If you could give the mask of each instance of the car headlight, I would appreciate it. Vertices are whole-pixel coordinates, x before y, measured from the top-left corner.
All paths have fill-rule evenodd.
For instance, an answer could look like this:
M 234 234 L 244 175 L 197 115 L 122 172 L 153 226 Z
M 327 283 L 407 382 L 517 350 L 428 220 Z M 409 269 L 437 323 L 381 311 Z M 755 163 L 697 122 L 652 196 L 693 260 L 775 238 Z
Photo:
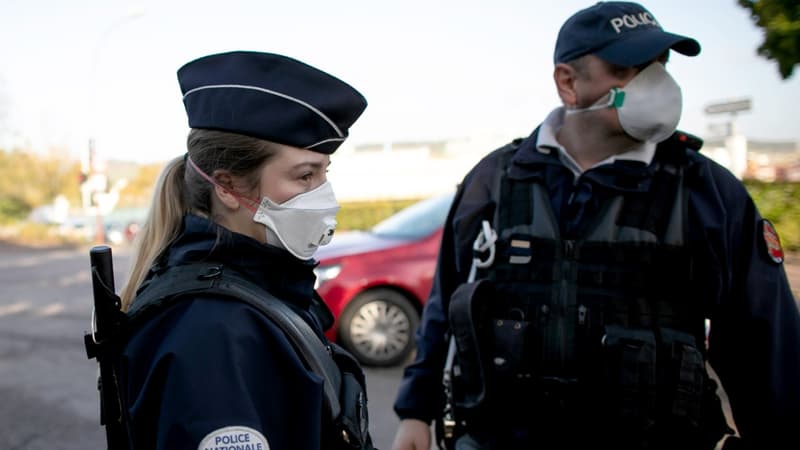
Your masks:
M 335 278 L 340 274 L 341 270 L 341 265 L 337 264 L 335 265 L 323 266 L 319 266 L 313 270 L 316 276 L 314 287 L 314 289 L 319 288 L 325 282 Z

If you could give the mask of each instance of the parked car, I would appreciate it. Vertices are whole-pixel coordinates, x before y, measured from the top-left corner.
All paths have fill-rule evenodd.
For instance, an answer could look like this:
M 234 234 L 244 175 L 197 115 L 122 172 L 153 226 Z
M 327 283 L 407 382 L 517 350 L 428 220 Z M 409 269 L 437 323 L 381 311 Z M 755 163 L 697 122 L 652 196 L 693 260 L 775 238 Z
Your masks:
M 59 227 L 59 232 L 63 235 L 81 238 L 87 242 L 97 242 L 98 225 L 102 227 L 103 233 L 103 242 L 113 245 L 127 245 L 131 243 L 147 215 L 147 208 L 141 208 L 127 208 L 117 209 L 100 217 L 98 222 L 98 217 L 93 215 L 79 215 L 67 217 Z
M 346 232 L 335 235 L 331 243 L 319 249 L 316 256 L 320 263 L 316 270 L 318 291 L 333 313 L 337 323 L 327 332 L 328 338 L 339 342 L 364 364 L 374 366 L 391 366 L 403 362 L 415 348 L 414 336 L 423 306 L 430 292 L 445 219 L 454 194 L 449 193 L 424 200 L 407 207 L 365 232 Z
M 147 215 L 148 209 L 144 207 L 127 208 L 117 209 L 106 215 L 103 219 L 106 231 L 105 242 L 115 245 L 126 245 L 132 242 L 144 221 Z

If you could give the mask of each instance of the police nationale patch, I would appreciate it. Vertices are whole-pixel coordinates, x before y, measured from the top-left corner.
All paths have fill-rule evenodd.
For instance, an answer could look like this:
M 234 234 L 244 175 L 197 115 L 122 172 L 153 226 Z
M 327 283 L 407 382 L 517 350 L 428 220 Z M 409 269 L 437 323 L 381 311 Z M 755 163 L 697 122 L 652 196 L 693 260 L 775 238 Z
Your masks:
M 256 430 L 245 426 L 230 426 L 218 429 L 206 435 L 200 443 L 198 450 L 269 450 L 269 446 L 267 441 L 263 434 Z
M 775 263 L 780 265 L 784 260 L 784 253 L 781 246 L 779 237 L 773 225 L 767 219 L 762 219 L 761 224 L 762 231 L 764 242 L 764 248 L 769 259 Z

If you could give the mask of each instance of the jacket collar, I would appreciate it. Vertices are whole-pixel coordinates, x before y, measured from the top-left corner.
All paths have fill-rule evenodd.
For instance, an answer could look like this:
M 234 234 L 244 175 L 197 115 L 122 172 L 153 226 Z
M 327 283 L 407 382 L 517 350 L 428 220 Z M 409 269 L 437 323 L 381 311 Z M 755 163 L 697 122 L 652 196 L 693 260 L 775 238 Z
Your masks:
M 277 297 L 304 307 L 308 306 L 314 294 L 313 288 L 315 277 L 313 270 L 317 263 L 315 260 L 305 261 L 297 259 L 288 252 L 277 247 L 263 244 L 247 236 L 226 229 L 203 217 L 189 214 L 184 217 L 181 232 L 165 254 L 165 263 L 169 266 L 179 265 L 202 261 L 218 262 L 238 271 Z
M 662 146 L 658 146 L 650 162 L 646 163 L 639 158 L 630 159 L 626 157 L 618 157 L 611 161 L 595 166 L 584 172 L 577 173 L 565 163 L 561 152 L 548 141 L 547 132 L 551 138 L 552 134 L 543 124 L 534 130 L 532 134 L 522 141 L 512 157 L 506 170 L 509 178 L 513 180 L 542 181 L 558 172 L 560 176 L 567 176 L 571 174 L 576 180 L 580 177 L 591 180 L 596 183 L 616 191 L 627 192 L 641 192 L 649 190 L 652 177 L 660 163 L 661 157 L 666 150 L 675 151 L 680 149 L 671 148 L 667 149 Z

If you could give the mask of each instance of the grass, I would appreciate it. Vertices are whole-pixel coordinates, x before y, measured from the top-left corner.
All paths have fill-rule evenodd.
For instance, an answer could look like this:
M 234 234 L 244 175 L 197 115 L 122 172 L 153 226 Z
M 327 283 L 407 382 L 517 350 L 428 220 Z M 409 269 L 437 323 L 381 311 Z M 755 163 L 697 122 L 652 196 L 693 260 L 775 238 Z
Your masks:
M 27 222 L 17 222 L 19 223 L 9 224 L 0 227 L 0 241 L 20 246 L 33 247 L 64 247 L 84 245 L 92 241 L 84 235 L 72 232 L 68 232 L 58 225 L 50 225 Z

